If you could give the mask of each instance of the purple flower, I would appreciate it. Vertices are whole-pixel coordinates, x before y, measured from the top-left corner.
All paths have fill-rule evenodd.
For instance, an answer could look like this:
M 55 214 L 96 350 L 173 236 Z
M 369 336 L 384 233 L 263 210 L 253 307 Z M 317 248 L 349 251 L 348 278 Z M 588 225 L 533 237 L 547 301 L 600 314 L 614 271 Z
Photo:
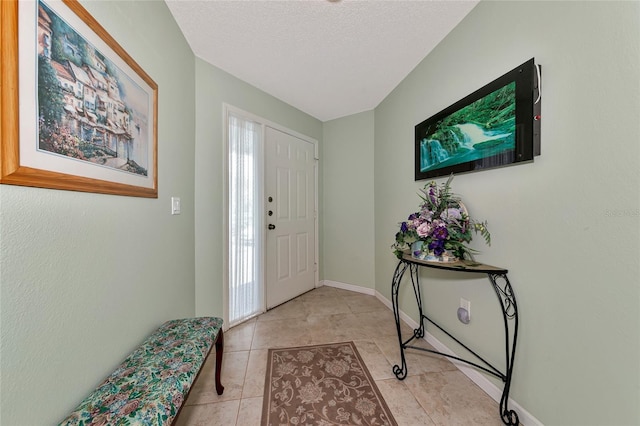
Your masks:
M 439 256 L 443 254 L 445 250 L 444 247 L 444 240 L 435 239 L 428 246 L 429 250 L 433 251 L 436 256 Z
M 401 232 L 406 233 L 408 231 L 408 227 L 406 222 L 402 222 L 401 225 Z
M 432 235 L 435 239 L 440 240 L 445 240 L 448 236 L 448 231 L 446 227 L 444 226 L 437 226 L 433 231 Z

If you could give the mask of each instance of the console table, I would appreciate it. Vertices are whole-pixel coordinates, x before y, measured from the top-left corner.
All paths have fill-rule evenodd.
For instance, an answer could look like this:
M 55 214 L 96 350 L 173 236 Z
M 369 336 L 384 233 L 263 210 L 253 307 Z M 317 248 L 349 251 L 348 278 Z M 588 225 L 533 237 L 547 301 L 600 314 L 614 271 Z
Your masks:
M 425 261 L 413 258 L 410 254 L 405 254 L 400 260 L 395 270 L 392 283 L 392 302 L 401 355 L 401 365 L 393 365 L 393 371 L 398 380 L 406 379 L 408 369 L 405 357 L 405 349 L 411 348 L 437 354 L 460 361 L 473 366 L 502 380 L 504 386 L 500 404 L 500 416 L 505 425 L 519 425 L 519 419 L 517 413 L 513 410 L 509 410 L 507 406 L 513 371 L 518 328 L 518 316 L 516 300 L 510 283 L 507 276 L 508 270 L 502 268 L 470 261 L 442 262 Z M 423 310 L 421 291 L 418 272 L 420 267 L 424 267 L 466 273 L 486 274 L 497 296 L 501 308 L 504 321 L 505 343 L 505 373 L 495 367 L 427 316 Z M 400 311 L 398 305 L 398 294 L 403 275 L 409 269 L 414 292 L 420 316 L 419 328 L 414 330 L 411 337 L 403 342 L 400 323 Z M 425 320 L 431 323 L 471 353 L 479 363 L 448 354 L 420 347 L 409 345 L 415 339 L 423 338 L 425 334 Z

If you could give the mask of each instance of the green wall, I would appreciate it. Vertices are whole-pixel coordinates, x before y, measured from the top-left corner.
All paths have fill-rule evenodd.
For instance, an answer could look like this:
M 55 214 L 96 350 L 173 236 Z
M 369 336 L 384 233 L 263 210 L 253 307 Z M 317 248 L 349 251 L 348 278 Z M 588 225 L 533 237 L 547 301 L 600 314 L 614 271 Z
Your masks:
M 640 425 L 640 351 L 640 287 L 637 282 L 640 270 L 640 175 L 640 125 L 640 2 L 502 2 L 482 1 L 375 110 L 375 186 L 376 290 L 389 297 L 391 276 L 396 263 L 389 249 L 398 223 L 418 206 L 417 189 L 426 182 L 413 182 L 413 126 L 533 56 L 543 67 L 542 132 L 542 155 L 531 164 L 456 176 L 452 189 L 463 197 L 472 217 L 488 220 L 494 244 L 486 248 L 478 237 L 473 246 L 483 251 L 478 260 L 507 268 L 517 297 L 521 321 L 512 397 L 541 422 L 548 425 Z M 426 309 L 497 363 L 503 359 L 501 337 L 503 326 L 493 291 L 486 279 L 434 272 L 422 272 Z M 464 327 L 455 316 L 461 296 L 471 301 L 472 323 Z M 417 319 L 408 284 L 401 294 L 401 308 Z M 456 349 L 444 335 L 430 330 L 440 341 Z
M 195 58 L 164 2 L 120 1 L 86 1 L 83 5 L 159 85 L 159 121 L 158 141 L 159 199 L 144 199 L 0 185 L 1 363 L 2 370 L 0 424 L 29 425 L 54 423 L 74 408 L 145 336 L 167 319 L 197 315 L 223 315 L 222 270 L 223 229 L 222 168 L 222 105 L 223 101 L 321 141 L 323 123 L 226 73 Z M 170 197 L 181 197 L 182 215 L 170 216 Z
M 0 185 L 0 271 L 1 425 L 51 425 L 63 418 L 148 334 L 166 320 L 194 315 L 194 167 L 195 115 L 194 56 L 164 2 L 123 1 L 117 2 L 88 1 L 82 3 L 88 10 L 154 80 L 159 86 L 158 155 L 158 199 L 148 199 Z M 182 197 L 182 215 L 170 216 L 170 196 Z
M 223 222 L 224 218 L 223 169 L 224 162 L 223 139 L 223 102 L 315 139 L 320 142 L 322 138 L 322 123 L 314 118 L 265 93 L 227 73 L 199 59 L 196 59 L 196 135 L 195 218 L 196 228 L 195 245 L 196 261 L 195 265 L 196 277 L 196 315 L 223 315 L 223 265 L 224 235 Z M 322 171 L 320 171 L 320 193 L 322 193 Z M 318 144 L 322 164 L 322 144 Z M 322 250 L 322 238 L 320 238 L 320 250 Z
M 373 110 L 323 123 L 324 131 L 322 164 L 324 176 L 323 181 L 323 197 L 324 207 L 322 212 L 324 244 L 321 267 L 324 272 L 324 279 L 371 289 L 375 289 L 374 264 L 374 201 L 374 164 L 373 133 L 374 115 Z
M 639 141 L 640 87 L 640 9 L 639 2 L 483 2 L 373 111 L 322 123 L 193 56 L 164 2 L 120 1 L 84 1 L 84 5 L 159 85 L 159 198 L 153 200 L 0 185 L 0 425 L 52 424 L 64 416 L 150 332 L 166 319 L 194 315 L 222 315 L 223 194 L 222 105 L 223 101 L 320 141 L 320 278 L 374 289 L 388 298 L 395 260 L 389 249 L 399 222 L 417 206 L 419 182 L 413 182 L 413 126 L 534 55 L 543 66 L 542 155 L 532 164 L 457 176 L 453 189 L 463 197 L 473 217 L 489 220 L 493 247 L 475 241 L 483 262 L 508 267 L 520 307 L 521 325 L 512 397 L 537 419 L 548 425 L 639 424 L 640 295 L 638 286 L 640 245 Z M 498 363 L 501 359 L 501 322 L 489 284 L 480 277 L 424 273 L 427 309 Z M 460 296 L 472 301 L 472 323 L 465 327 L 456 322 L 455 313 Z M 413 300 L 406 288 L 401 295 L 402 309 L 416 318 Z M 183 213 L 177 217 L 169 215 L 170 196 L 181 196 Z M 430 330 L 447 345 L 446 338 Z

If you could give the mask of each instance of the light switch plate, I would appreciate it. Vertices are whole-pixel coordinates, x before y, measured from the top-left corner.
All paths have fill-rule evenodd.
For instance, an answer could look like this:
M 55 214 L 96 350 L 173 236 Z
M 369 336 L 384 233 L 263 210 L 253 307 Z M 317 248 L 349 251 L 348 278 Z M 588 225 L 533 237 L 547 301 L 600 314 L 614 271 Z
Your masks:
M 171 214 L 173 215 L 177 215 L 181 213 L 181 202 L 179 197 L 171 197 Z

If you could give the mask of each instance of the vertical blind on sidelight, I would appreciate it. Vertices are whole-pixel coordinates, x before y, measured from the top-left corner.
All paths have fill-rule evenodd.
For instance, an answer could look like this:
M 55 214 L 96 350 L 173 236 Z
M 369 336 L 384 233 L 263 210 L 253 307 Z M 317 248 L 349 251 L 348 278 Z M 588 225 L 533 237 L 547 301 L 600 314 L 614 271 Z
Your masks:
M 228 118 L 228 157 L 229 225 L 228 233 L 229 237 L 229 284 L 229 326 L 234 325 L 262 312 L 263 301 L 262 288 L 262 248 L 263 228 L 261 200 L 262 196 L 261 176 L 262 172 L 262 125 L 229 112 Z

